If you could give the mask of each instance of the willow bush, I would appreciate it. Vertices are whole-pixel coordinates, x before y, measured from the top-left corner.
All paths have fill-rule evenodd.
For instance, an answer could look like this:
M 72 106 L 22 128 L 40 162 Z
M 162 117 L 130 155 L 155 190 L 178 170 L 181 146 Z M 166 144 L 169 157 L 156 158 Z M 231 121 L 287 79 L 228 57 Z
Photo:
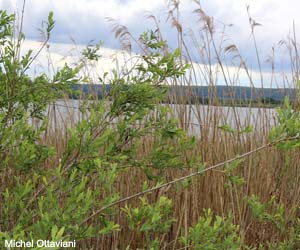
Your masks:
M 111 88 L 101 99 L 95 101 L 93 95 L 87 96 L 80 109 L 84 118 L 69 130 L 64 151 L 58 156 L 55 147 L 44 144 L 42 139 L 50 127 L 46 111 L 49 105 L 62 98 L 74 95 L 72 85 L 86 81 L 80 74 L 82 64 L 76 67 L 67 65 L 57 70 L 53 77 L 43 74 L 36 76 L 29 75 L 28 71 L 38 55 L 30 51 L 21 54 L 21 47 L 25 37 L 22 31 L 17 32 L 15 28 L 15 16 L 0 10 L 0 160 L 1 185 L 0 190 L 0 227 L 1 247 L 5 245 L 5 241 L 18 240 L 28 241 L 41 239 L 55 241 L 77 241 L 76 249 L 102 249 L 95 240 L 90 247 L 89 240 L 105 237 L 121 230 L 127 230 L 136 237 L 139 248 L 152 249 L 160 249 L 174 222 L 172 200 L 161 194 L 155 199 L 146 195 L 134 204 L 127 204 L 120 209 L 117 205 L 123 201 L 117 184 L 122 175 L 138 169 L 147 177 L 142 191 L 169 181 L 164 172 L 174 169 L 197 171 L 203 166 L 199 158 L 189 154 L 193 149 L 196 140 L 177 127 L 177 121 L 171 118 L 169 109 L 161 103 L 167 94 L 167 88 L 164 84 L 165 79 L 175 79 L 184 75 L 189 65 L 182 63 L 178 49 L 173 52 L 163 53 L 166 43 L 160 40 L 155 32 L 149 31 L 141 35 L 140 41 L 147 48 L 147 52 L 129 69 L 132 73 L 121 77 L 114 71 L 110 80 L 100 79 L 100 83 L 109 83 Z M 264 204 L 256 197 L 249 197 L 248 203 L 254 217 L 258 220 L 272 224 L 276 240 L 269 241 L 265 244 L 251 247 L 244 244 L 239 225 L 235 225 L 231 217 L 214 216 L 211 210 L 206 210 L 195 225 L 190 228 L 187 233 L 178 232 L 179 237 L 170 241 L 176 241 L 187 249 L 299 249 L 299 222 L 289 223 L 284 214 L 284 207 L 273 200 Z M 286 107 L 279 112 L 280 125 L 272 130 L 271 139 L 275 140 L 284 136 L 294 136 L 299 132 L 298 123 L 299 111 L 292 110 L 286 102 Z M 230 187 L 244 184 L 244 179 L 232 173 L 239 163 L 229 166 L 226 176 Z M 45 31 L 45 41 L 41 49 L 46 46 L 54 26 L 53 13 L 49 13 Z M 99 45 L 94 48 L 88 47 L 82 54 L 86 60 L 97 60 Z M 138 150 L 146 139 L 150 142 L 145 154 L 139 155 Z M 119 242 L 117 246 L 121 249 L 131 249 L 132 245 Z M 121 226 L 115 216 L 120 213 L 127 226 Z M 280 146 L 295 147 L 300 144 L 287 142 Z M 181 188 L 189 186 L 187 181 Z M 50 249 L 61 249 L 58 245 Z M 38 126 L 32 123 L 38 120 Z M 31 249 L 44 249 L 38 247 Z M 276 209 L 270 209 L 274 205 Z

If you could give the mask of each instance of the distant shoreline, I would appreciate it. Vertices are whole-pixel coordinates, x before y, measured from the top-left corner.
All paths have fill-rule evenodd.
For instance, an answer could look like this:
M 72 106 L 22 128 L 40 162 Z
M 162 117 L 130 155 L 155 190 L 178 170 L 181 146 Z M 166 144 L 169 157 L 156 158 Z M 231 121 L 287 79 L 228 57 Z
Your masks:
M 164 103 L 181 104 L 194 104 L 231 106 L 244 107 L 256 107 L 275 108 L 282 105 L 286 96 L 288 96 L 291 103 L 295 102 L 296 96 L 296 89 L 290 88 L 283 89 L 263 88 L 255 88 L 240 86 L 223 86 L 166 86 L 168 89 L 167 97 Z M 74 91 L 78 91 L 82 94 L 87 95 L 97 95 L 98 98 L 102 98 L 104 93 L 108 93 L 112 87 L 109 84 L 105 85 L 75 84 L 71 86 Z M 72 99 L 80 99 L 80 94 L 73 94 L 69 97 Z

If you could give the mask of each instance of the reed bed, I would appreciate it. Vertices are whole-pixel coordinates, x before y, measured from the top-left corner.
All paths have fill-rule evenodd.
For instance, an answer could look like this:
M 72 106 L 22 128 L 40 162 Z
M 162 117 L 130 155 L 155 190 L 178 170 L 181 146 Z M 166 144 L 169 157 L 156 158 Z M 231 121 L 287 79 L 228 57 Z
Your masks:
M 194 94 L 189 90 L 182 96 L 170 96 L 171 100 L 176 104 L 162 104 L 170 107 L 173 111 L 172 115 L 178 120 L 178 125 L 189 134 L 196 136 L 196 145 L 190 155 L 201 157 L 203 164 L 207 167 L 213 165 L 254 149 L 270 141 L 268 135 L 272 126 L 276 125 L 276 110 L 266 108 L 264 104 L 259 102 L 254 105 L 250 102 L 248 106 L 241 108 L 237 100 L 232 99 L 230 106 L 224 107 L 216 95 L 215 87 L 218 83 L 218 79 L 222 78 L 227 86 L 241 86 L 238 75 L 231 75 L 229 67 L 224 61 L 234 55 L 238 62 L 239 72 L 245 72 L 248 76 L 248 82 L 252 87 L 254 80 L 244 59 L 240 55 L 236 45 L 224 42 L 225 31 L 218 33 L 211 17 L 207 16 L 200 6 L 195 10 L 195 14 L 199 16 L 199 36 L 192 32 L 188 38 L 183 36 L 182 26 L 180 22 L 178 6 L 171 3 L 172 7 L 170 14 L 171 25 L 176 29 L 178 37 L 178 47 L 182 52 L 182 63 L 191 63 L 192 67 L 186 75 L 174 81 L 168 82 L 169 85 L 182 86 L 204 85 L 210 87 L 211 97 L 207 105 L 196 103 L 189 103 Z M 270 147 L 245 159 L 235 172 L 246 180 L 245 185 L 225 187 L 226 179 L 224 167 L 210 171 L 205 174 L 192 178 L 189 186 L 185 189 L 175 185 L 146 195 L 150 200 L 155 201 L 163 194 L 172 200 L 174 205 L 173 214 L 176 219 L 169 232 L 165 234 L 161 241 L 162 249 L 184 249 L 179 241 L 179 237 L 188 233 L 189 227 L 195 224 L 205 208 L 210 208 L 217 214 L 224 216 L 232 214 L 234 219 L 234 223 L 240 225 L 240 234 L 244 243 L 258 246 L 268 240 L 281 240 L 285 235 L 279 235 L 273 227 L 266 223 L 257 222 L 251 214 L 245 198 L 255 194 L 265 202 L 275 195 L 277 200 L 285 206 L 287 215 L 291 214 L 295 217 L 292 207 L 299 205 L 300 190 L 299 151 L 293 150 L 283 151 L 274 147 Z M 45 167 L 50 168 L 57 163 L 65 151 L 69 135 L 68 128 L 74 127 L 78 121 L 86 118 L 81 115 L 78 103 L 82 100 L 74 101 L 66 99 L 49 106 L 48 111 L 49 127 L 41 140 L 48 145 L 54 146 L 58 154 L 47 162 Z M 122 230 L 108 235 L 80 242 L 81 249 L 124 249 L 129 243 L 132 249 L 137 249 L 145 239 L 140 235 L 132 233 L 128 230 L 126 222 L 122 215 L 121 210 L 124 204 L 119 204 L 113 219 L 121 226 Z M 119 177 L 116 187 L 121 197 L 126 197 L 141 191 L 144 182 L 147 178 L 141 170 L 133 168 Z M 292 75 L 292 81 L 284 82 L 287 87 L 292 88 L 296 86 L 299 71 L 298 67 L 299 57 L 295 38 L 291 38 L 283 44 L 291 55 L 290 64 Z M 179 177 L 192 173 L 195 169 L 168 170 L 164 173 L 167 180 L 173 180 Z M 238 131 L 248 126 L 253 126 L 253 131 L 244 134 L 230 133 L 221 128 L 227 123 Z M 140 145 L 137 157 L 143 157 L 152 144 L 150 137 Z M 128 47 L 128 41 L 132 40 L 132 36 L 124 27 L 125 31 L 115 35 L 123 42 L 124 48 Z M 258 46 L 255 41 L 255 24 L 250 22 L 250 29 L 256 50 Z M 277 69 L 271 68 L 273 82 L 278 75 Z M 134 199 L 128 202 L 133 206 L 138 205 L 138 200 Z M 187 47 L 187 39 L 193 42 L 194 48 Z M 260 58 L 257 54 L 259 72 L 262 72 Z M 195 56 L 199 62 L 204 62 L 201 66 L 193 63 Z M 261 87 L 267 84 L 263 79 L 263 73 L 261 73 Z M 195 50 L 199 54 L 190 56 Z M 287 81 L 286 77 L 276 81 Z M 253 97 L 257 95 L 253 87 Z M 161 29 L 157 25 L 158 33 Z

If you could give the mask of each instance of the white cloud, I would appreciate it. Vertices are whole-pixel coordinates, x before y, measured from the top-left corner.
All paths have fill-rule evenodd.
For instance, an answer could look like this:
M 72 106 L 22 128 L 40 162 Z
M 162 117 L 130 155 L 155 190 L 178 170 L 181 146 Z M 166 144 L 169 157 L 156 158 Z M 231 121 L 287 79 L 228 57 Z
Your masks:
M 57 22 L 56 30 L 59 36 L 65 34 L 65 38 L 79 32 L 81 36 L 100 34 L 103 28 L 109 29 L 109 26 L 105 20 L 106 17 L 113 17 L 134 30 L 149 25 L 145 19 L 145 15 L 148 11 L 165 17 L 161 18 L 164 22 L 167 14 L 167 0 L 154 0 L 150 1 L 140 0 L 130 0 L 126 1 L 116 0 L 62 0 L 58 1 L 48 0 L 27 0 L 26 5 L 25 25 L 27 30 L 34 36 L 42 20 L 46 19 L 47 14 L 50 10 L 54 11 Z M 300 2 L 296 0 L 287 0 L 283 1 L 277 0 L 214 0 L 212 1 L 202 1 L 202 8 L 209 15 L 214 16 L 216 20 L 225 23 L 232 23 L 235 25 L 230 34 L 234 41 L 246 42 L 249 38 L 250 30 L 246 10 L 246 5 L 249 4 L 252 17 L 258 22 L 264 25 L 256 29 L 258 39 L 260 43 L 265 43 L 272 44 L 285 37 L 288 31 L 291 29 L 294 20 L 298 31 L 300 31 L 300 15 L 298 14 L 300 7 Z M 197 6 L 190 0 L 182 0 L 180 6 L 182 11 L 181 20 L 187 26 L 195 27 L 197 24 L 188 22 L 195 20 L 190 17 L 193 16 L 192 12 Z M 11 10 L 21 9 L 23 0 L 0 0 L 0 8 Z M 97 38 L 98 37 L 90 37 L 86 40 Z
M 58 43 L 48 43 L 48 49 L 45 47 L 39 54 L 37 58 L 30 68 L 29 74 L 33 76 L 42 73 L 47 73 L 51 76 L 58 69 L 62 67 L 67 63 L 69 65 L 78 65 L 80 62 L 81 57 L 82 59 L 81 53 L 85 48 L 85 46 L 81 45 Z M 99 52 L 100 58 L 98 62 L 92 65 L 88 63 L 81 73 L 84 74 L 88 73 L 92 77 L 97 81 L 97 77 L 102 76 L 106 72 L 110 73 L 114 69 L 121 71 L 123 66 L 131 56 L 135 56 L 134 54 L 130 55 L 126 51 L 117 50 L 109 48 L 102 47 Z M 32 50 L 34 55 L 38 52 L 42 45 L 41 43 L 33 40 L 26 40 L 22 45 L 22 54 L 26 53 L 28 50 Z
M 56 26 L 53 32 L 52 41 L 64 43 L 68 43 L 69 45 L 58 44 L 52 43 L 50 49 L 52 49 L 52 56 L 59 66 L 62 61 L 59 58 L 75 45 L 70 45 L 70 38 L 72 35 L 76 42 L 85 43 L 92 39 L 97 39 L 104 40 L 106 46 L 115 48 L 117 43 L 110 32 L 111 27 L 104 18 L 111 17 L 118 20 L 123 24 L 127 25 L 130 31 L 136 36 L 143 31 L 151 26 L 151 22 L 145 19 L 146 13 L 152 12 L 160 17 L 163 34 L 168 38 L 170 42 L 176 45 L 176 37 L 170 30 L 170 25 L 165 22 L 167 15 L 167 0 L 154 0 L 150 1 L 140 0 L 62 0 L 58 1 L 48 0 L 26 0 L 26 6 L 24 26 L 27 36 L 32 39 L 37 39 L 39 34 L 37 30 L 41 25 L 41 21 L 46 19 L 48 11 L 53 10 L 56 21 Z M 296 0 L 213 0 L 205 1 L 201 1 L 203 10 L 209 15 L 214 17 L 217 24 L 221 22 L 227 24 L 231 23 L 235 25 L 227 29 L 227 33 L 229 38 L 228 43 L 235 43 L 240 49 L 241 54 L 245 56 L 251 68 L 257 69 L 256 57 L 254 48 L 250 35 L 250 29 L 245 5 L 250 4 L 250 14 L 257 21 L 263 25 L 256 27 L 255 32 L 261 58 L 263 62 L 271 50 L 271 47 L 286 36 L 292 29 L 292 23 L 295 22 L 297 35 L 300 31 L 300 15 L 298 14 L 300 7 L 300 1 Z M 195 20 L 195 16 L 192 12 L 196 7 L 192 0 L 182 0 L 180 6 L 181 12 L 180 17 L 184 27 L 189 28 L 198 29 Z M 0 9 L 5 9 L 11 11 L 18 10 L 19 15 L 23 0 L 0 0 Z M 276 57 L 277 67 L 280 67 L 281 58 L 285 57 L 286 53 L 277 49 L 279 54 Z M 102 60 L 104 69 L 109 69 L 111 64 L 110 60 L 105 57 Z M 46 54 L 42 54 L 40 58 L 42 65 L 46 65 Z M 33 47 L 38 46 L 32 41 L 30 42 Z M 253 74 L 258 79 L 256 69 Z M 72 60 L 70 55 L 64 59 Z M 283 67 L 286 67 L 286 61 L 283 61 Z
M 35 63 L 31 67 L 29 74 L 34 75 L 45 72 L 51 75 L 53 74 L 53 70 L 64 66 L 65 62 L 70 65 L 78 63 L 80 59 L 80 53 L 85 47 L 81 45 L 54 43 L 49 43 L 49 50 L 44 49 L 40 54 Z M 130 64 L 133 64 L 139 60 L 139 56 L 135 54 L 131 54 L 131 55 L 124 51 L 102 47 L 99 52 L 101 56 L 100 60 L 96 63 L 87 67 L 82 70 L 83 75 L 87 73 L 97 83 L 98 76 L 102 77 L 105 72 L 108 72 L 110 76 L 113 69 L 121 73 L 125 65 L 130 68 Z M 238 67 L 228 66 L 224 66 L 228 83 L 238 86 L 250 86 L 250 80 L 244 69 Z M 192 84 L 201 85 L 205 86 L 209 80 L 208 66 L 200 63 L 192 63 L 196 73 L 196 78 L 194 78 L 194 74 L 191 74 Z M 266 84 L 265 87 L 270 87 L 271 78 L 273 77 L 273 87 L 283 87 L 282 83 L 283 73 L 278 72 L 273 75 L 269 72 L 263 72 L 263 76 Z M 214 80 L 213 84 L 218 84 L 225 85 L 226 83 L 220 68 L 217 64 L 211 65 L 211 69 Z M 36 53 L 42 44 L 31 40 L 26 40 L 23 45 L 22 50 L 24 53 L 30 49 Z M 260 74 L 258 71 L 249 69 L 252 81 L 256 87 L 261 87 L 260 78 Z M 290 80 L 291 80 L 291 75 L 287 73 L 283 76 Z M 190 71 L 186 74 L 189 75 Z
M 27 0 L 26 5 L 26 23 L 31 26 L 33 20 L 41 22 L 50 10 L 54 11 L 56 17 L 61 21 L 60 25 L 72 27 L 74 30 L 81 27 L 81 24 L 88 24 L 97 30 L 97 23 L 91 22 L 94 20 L 103 21 L 105 17 L 111 17 L 119 20 L 125 24 L 132 24 L 138 26 L 145 22 L 144 17 L 147 12 L 151 12 L 163 14 L 167 13 L 167 0 L 154 0 L 150 1 L 140 0 L 130 0 L 126 1 L 116 0 L 62 0 L 58 1 L 48 0 Z M 299 14 L 300 2 L 296 0 L 287 0 L 283 1 L 277 0 L 214 0 L 212 1 L 202 1 L 202 7 L 208 14 L 225 23 L 232 23 L 239 28 L 242 33 L 235 34 L 236 37 L 249 36 L 249 28 L 246 10 L 246 5 L 250 4 L 250 11 L 254 19 L 263 24 L 263 28 L 257 31 L 260 35 L 265 34 L 274 38 L 282 38 L 291 27 L 293 20 L 298 24 L 300 30 L 300 16 Z M 190 19 L 191 13 L 197 6 L 190 0 L 182 0 L 180 6 L 183 12 L 181 17 L 183 22 Z M 23 0 L 0 0 L 0 8 L 10 10 L 21 9 Z M 265 37 L 267 41 L 270 37 Z

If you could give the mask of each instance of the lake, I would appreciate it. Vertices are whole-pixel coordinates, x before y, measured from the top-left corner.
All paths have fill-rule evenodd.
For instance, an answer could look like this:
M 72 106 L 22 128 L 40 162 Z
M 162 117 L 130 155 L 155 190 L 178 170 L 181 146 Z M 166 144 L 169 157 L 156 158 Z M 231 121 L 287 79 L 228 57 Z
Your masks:
M 167 104 L 163 104 L 170 107 L 173 112 L 173 116 L 178 118 L 180 126 L 186 129 L 189 133 L 197 135 L 201 131 L 201 127 L 221 127 L 225 125 L 228 125 L 233 128 L 240 130 L 248 126 L 252 126 L 255 131 L 265 129 L 269 129 L 276 124 L 276 109 L 272 108 L 260 108 L 238 107 L 211 106 L 205 105 L 189 105 Z M 83 119 L 82 114 L 79 110 L 81 101 L 77 100 L 61 100 L 49 106 L 48 111 L 52 121 L 63 125 L 65 128 L 73 125 L 80 120 Z

